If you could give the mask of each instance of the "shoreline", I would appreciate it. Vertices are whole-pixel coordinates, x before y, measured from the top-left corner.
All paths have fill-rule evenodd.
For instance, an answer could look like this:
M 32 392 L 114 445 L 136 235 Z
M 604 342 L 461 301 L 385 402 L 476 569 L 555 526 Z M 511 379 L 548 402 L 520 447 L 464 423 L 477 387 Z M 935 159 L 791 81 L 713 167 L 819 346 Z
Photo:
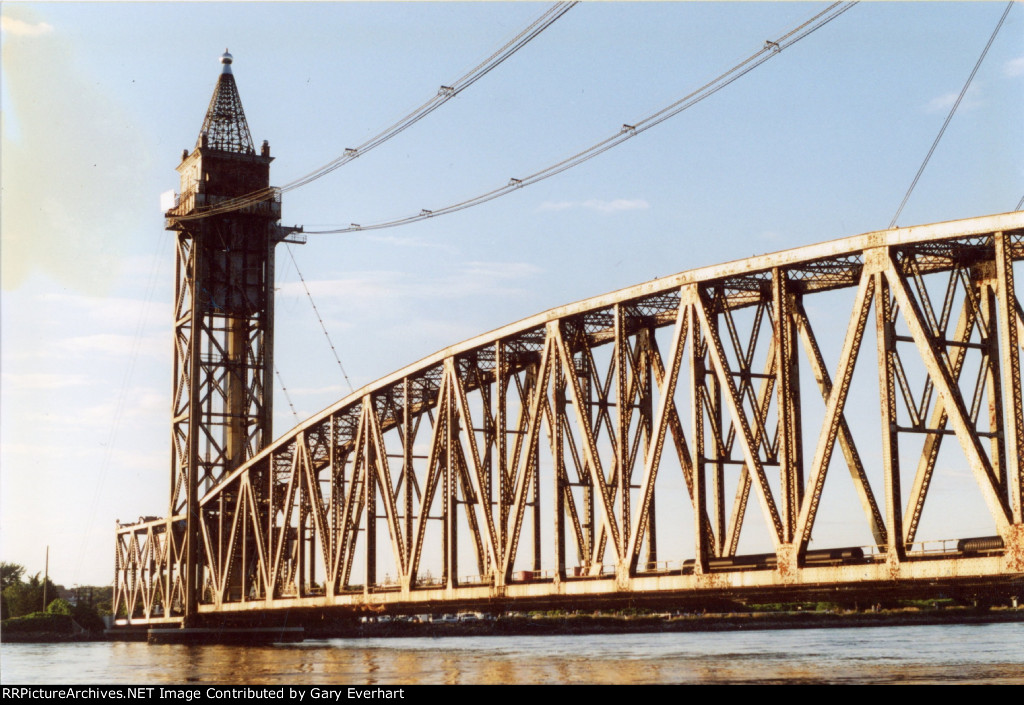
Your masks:
M 636 633 L 709 632 L 755 630 L 845 628 L 1024 622 L 1024 609 L 1004 609 L 980 611 L 973 608 L 953 608 L 938 610 L 898 610 L 842 613 L 810 612 L 727 613 L 666 618 L 658 616 L 547 616 L 538 618 L 522 617 L 450 623 L 416 623 L 396 622 L 358 625 L 348 629 L 306 627 L 306 639 L 353 638 L 391 638 L 473 636 L 588 635 Z
M 471 621 L 422 623 L 406 622 L 303 624 L 306 640 L 390 638 L 428 638 L 474 636 L 529 636 L 596 635 L 638 633 L 709 632 L 791 629 L 812 629 L 1007 623 L 1024 622 L 1024 609 L 1003 608 L 983 610 L 975 608 L 947 608 L 934 610 L 901 609 L 872 612 L 815 612 L 809 611 L 724 613 L 670 617 L 661 616 L 577 615 L 504 617 Z M 0 643 L 75 643 L 130 640 L 146 640 L 146 630 L 116 634 L 37 632 L 5 633 L 0 636 Z

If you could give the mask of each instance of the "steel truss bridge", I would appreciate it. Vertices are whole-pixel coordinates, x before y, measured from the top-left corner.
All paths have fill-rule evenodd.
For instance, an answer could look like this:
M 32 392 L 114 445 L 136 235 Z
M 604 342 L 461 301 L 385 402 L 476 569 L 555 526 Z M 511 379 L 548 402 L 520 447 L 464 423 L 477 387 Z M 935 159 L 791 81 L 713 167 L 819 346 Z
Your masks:
M 889 594 L 961 589 L 1019 594 L 1024 578 L 1022 351 L 1024 321 L 1013 268 L 1024 258 L 1024 212 L 877 232 L 676 274 L 545 312 L 445 349 L 361 389 L 292 429 L 236 469 L 199 487 L 196 574 L 198 617 L 256 619 L 286 609 L 344 615 L 361 611 L 415 612 L 683 601 L 715 596 L 774 599 L 849 591 Z M 117 528 L 115 607 L 121 625 L 181 622 L 186 598 L 186 514 Z M 923 516 L 942 526 L 954 518 L 930 489 L 949 463 L 961 468 L 991 529 L 984 537 L 948 536 L 947 542 L 919 542 Z M 846 489 L 828 502 L 826 488 L 838 482 Z

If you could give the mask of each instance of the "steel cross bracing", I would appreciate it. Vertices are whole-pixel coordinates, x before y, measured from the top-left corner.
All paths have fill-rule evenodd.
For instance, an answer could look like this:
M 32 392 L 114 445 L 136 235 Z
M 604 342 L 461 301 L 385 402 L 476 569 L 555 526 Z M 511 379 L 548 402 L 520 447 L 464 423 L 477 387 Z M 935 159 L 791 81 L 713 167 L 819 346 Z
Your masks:
M 296 608 L 348 610 L 446 611 L 449 605 L 593 605 L 605 600 L 669 600 L 705 595 L 785 595 L 868 586 L 878 590 L 1020 582 L 1024 576 L 1022 357 L 1024 318 L 1014 282 L 1014 263 L 1024 260 L 1024 212 L 872 233 L 678 274 L 546 312 L 442 351 L 363 388 L 298 426 L 208 488 L 198 499 L 200 543 L 197 578 L 200 615 Z M 183 593 L 168 576 L 182 574 L 178 515 L 119 528 L 115 611 L 143 624 L 178 619 Z M 992 537 L 951 542 L 932 552 L 915 542 L 942 451 L 961 459 L 987 509 Z M 822 500 L 827 478 L 847 473 L 848 504 L 856 505 L 862 532 L 809 548 L 827 511 Z M 738 555 L 741 538 L 770 547 L 763 555 Z

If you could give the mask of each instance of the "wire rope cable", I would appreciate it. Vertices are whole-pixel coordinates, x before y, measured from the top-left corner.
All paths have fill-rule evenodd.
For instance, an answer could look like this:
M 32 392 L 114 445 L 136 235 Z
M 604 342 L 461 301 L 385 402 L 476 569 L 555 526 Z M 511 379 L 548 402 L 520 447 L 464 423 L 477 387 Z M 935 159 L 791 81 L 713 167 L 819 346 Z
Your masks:
M 393 138 L 430 114 L 484 77 L 529 43 L 579 2 L 557 2 L 545 11 L 534 21 L 479 64 L 449 85 L 442 85 L 436 94 L 418 107 L 369 139 L 353 148 L 346 149 L 343 154 L 309 173 L 291 181 L 280 187 L 269 187 L 218 203 L 210 207 L 198 210 L 194 213 L 171 216 L 176 221 L 196 220 L 218 214 L 239 210 L 278 197 L 282 194 L 310 183 L 330 173 Z
M 459 211 L 488 202 L 524 187 L 551 177 L 585 162 L 653 127 L 679 114 L 714 94 L 852 8 L 857 2 L 836 2 L 775 40 L 766 41 L 761 49 L 694 91 L 641 120 L 626 124 L 616 133 L 577 153 L 528 176 L 510 179 L 507 184 L 466 200 L 435 209 L 423 209 L 417 214 L 367 225 L 352 224 L 342 228 L 318 230 L 303 230 L 307 234 L 339 234 L 396 227 Z
M 293 403 L 290 395 L 284 383 L 278 367 L 274 363 L 274 372 L 281 387 L 283 393 L 292 413 L 295 417 L 297 422 L 301 421 L 298 413 Z
M 1010 0 L 977 61 L 947 116 L 902 200 L 888 227 L 891 229 L 895 227 L 897 221 L 938 145 L 988 52 L 1015 1 Z
M 337 351 L 330 337 L 323 320 L 312 296 L 309 288 L 301 272 L 298 267 L 290 246 L 286 246 L 287 250 L 301 282 L 304 290 L 330 347 L 337 364 L 351 392 L 355 391 L 353 386 L 343 366 Z

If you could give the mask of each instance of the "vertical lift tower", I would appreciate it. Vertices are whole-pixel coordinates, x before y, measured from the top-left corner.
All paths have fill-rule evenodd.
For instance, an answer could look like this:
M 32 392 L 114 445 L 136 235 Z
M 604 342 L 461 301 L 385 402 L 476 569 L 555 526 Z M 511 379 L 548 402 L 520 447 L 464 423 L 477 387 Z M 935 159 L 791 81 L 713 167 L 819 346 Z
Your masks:
M 179 167 L 180 191 L 176 205 L 166 212 L 166 229 L 176 232 L 176 279 L 174 313 L 174 358 L 172 412 L 172 457 L 169 516 L 174 518 L 172 545 L 178 547 L 178 557 L 171 561 L 179 576 L 167 576 L 172 613 L 179 604 L 184 627 L 194 625 L 203 582 L 198 553 L 204 549 L 199 523 L 199 497 L 262 449 L 272 438 L 273 328 L 275 247 L 280 241 L 304 242 L 301 229 L 280 227 L 280 194 L 269 185 L 270 148 L 266 140 L 256 152 L 233 77 L 231 55 L 226 50 L 220 59 L 222 69 L 193 151 L 184 150 Z

